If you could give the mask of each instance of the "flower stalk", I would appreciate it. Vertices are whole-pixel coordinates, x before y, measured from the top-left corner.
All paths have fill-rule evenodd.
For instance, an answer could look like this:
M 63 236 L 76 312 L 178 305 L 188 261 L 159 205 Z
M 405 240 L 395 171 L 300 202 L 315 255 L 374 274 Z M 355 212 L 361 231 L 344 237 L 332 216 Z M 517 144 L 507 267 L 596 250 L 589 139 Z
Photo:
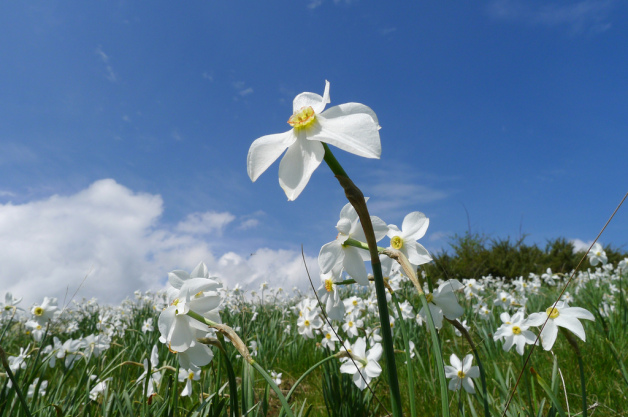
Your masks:
M 398 379 L 392 335 L 386 297 L 386 293 L 377 244 L 370 216 L 363 193 L 350 179 L 327 145 L 323 143 L 325 151 L 324 160 L 330 168 L 344 190 L 347 198 L 358 214 L 367 242 L 371 260 L 380 318 L 382 342 L 386 364 L 393 416 L 402 416 L 401 397 Z

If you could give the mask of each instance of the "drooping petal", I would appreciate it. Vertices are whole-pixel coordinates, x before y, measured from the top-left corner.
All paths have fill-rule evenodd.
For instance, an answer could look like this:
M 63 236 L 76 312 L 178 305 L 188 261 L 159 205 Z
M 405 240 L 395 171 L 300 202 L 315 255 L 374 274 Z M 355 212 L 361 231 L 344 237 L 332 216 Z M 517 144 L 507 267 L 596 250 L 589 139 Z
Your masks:
M 585 341 L 586 337 L 585 331 L 583 326 L 577 318 L 562 314 L 554 319 L 555 325 L 566 328 L 572 332 L 582 340 Z
M 363 285 L 368 285 L 368 277 L 365 265 L 361 255 L 358 249 L 353 247 L 347 247 L 343 249 L 345 255 L 344 257 L 343 264 L 344 268 L 348 275 L 355 279 L 358 284 Z
M 252 181 L 256 181 L 259 176 L 277 159 L 278 159 L 285 150 L 296 142 L 297 138 L 293 130 L 278 134 L 267 135 L 259 138 L 252 143 L 247 156 L 247 172 Z
M 338 263 L 341 263 L 344 258 L 345 253 L 344 252 L 341 243 L 335 240 L 326 244 L 321 248 L 318 259 L 319 266 L 322 273 L 327 273 L 331 271 Z
M 425 234 L 429 225 L 429 219 L 421 212 L 416 211 L 408 214 L 405 217 L 402 224 L 402 228 L 404 240 L 413 240 L 415 241 L 423 237 Z
M 380 128 L 378 119 L 374 111 L 369 107 L 363 104 L 350 102 L 351 103 L 346 103 L 335 106 L 328 109 L 323 113 L 323 116 L 328 119 L 335 118 L 352 114 L 356 114 L 363 113 L 368 114 L 373 120 L 380 130 Z
M 321 143 L 313 141 L 303 140 L 299 132 L 299 137 L 288 149 L 280 163 L 279 170 L 279 181 L 280 185 L 286 194 L 289 200 L 295 200 L 306 186 L 312 174 L 322 161 L 325 152 Z
M 381 146 L 379 133 L 376 125 L 371 116 L 364 114 L 353 114 L 330 119 L 327 119 L 321 115 L 317 117 L 308 133 L 308 140 L 325 142 L 346 151 L 363 157 L 372 158 L 380 158 L 381 154 Z
M 555 320 L 550 319 L 545 326 L 541 334 L 542 344 L 544 350 L 550 350 L 555 342 L 557 337 L 558 332 L 558 328 L 554 321 Z
M 405 241 L 404 247 L 407 252 L 407 256 L 409 261 L 416 266 L 431 262 L 432 258 L 429 253 L 422 245 L 417 242 L 413 241 Z
M 324 94 L 322 97 L 316 93 L 306 92 L 297 95 L 293 101 L 293 113 L 298 111 L 305 107 L 312 107 L 316 115 L 324 111 L 325 105 L 330 103 L 329 88 L 330 90 L 330 84 L 326 79 L 325 86 Z

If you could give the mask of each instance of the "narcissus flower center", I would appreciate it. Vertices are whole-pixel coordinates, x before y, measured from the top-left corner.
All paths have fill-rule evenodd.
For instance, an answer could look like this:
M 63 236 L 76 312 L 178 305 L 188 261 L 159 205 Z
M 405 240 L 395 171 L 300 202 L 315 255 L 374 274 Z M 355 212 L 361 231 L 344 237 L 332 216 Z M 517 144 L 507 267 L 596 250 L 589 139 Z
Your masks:
M 328 333 L 324 336 L 329 340 L 331 339 L 331 335 L 332 334 Z
M 308 327 L 310 326 L 310 322 L 309 320 L 305 320 L 304 323 L 305 326 Z
M 512 329 L 513 334 L 518 335 L 522 333 L 521 328 L 517 326 L 513 326 Z
M 301 109 L 295 113 L 289 118 L 288 123 L 295 128 L 303 128 L 311 124 L 315 119 L 315 113 L 312 107 L 308 106 Z
M 560 314 L 558 310 L 558 309 L 551 307 L 546 310 L 546 314 L 550 317 L 549 318 L 553 319 L 557 318 Z
M 465 373 L 461 370 L 460 369 L 457 373 L 458 377 L 461 379 L 463 379 L 465 377 Z
M 398 250 L 402 248 L 404 243 L 403 239 L 402 238 L 398 236 L 394 236 L 391 240 L 391 244 L 392 248 Z
M 193 380 L 194 376 L 194 373 L 193 372 L 189 372 L 188 377 L 188 379 Z
M 42 316 L 44 312 L 44 309 L 41 307 L 36 307 L 33 312 L 37 316 Z
M 333 286 L 333 281 L 330 279 L 326 279 L 325 282 L 325 288 L 327 292 L 332 292 Z

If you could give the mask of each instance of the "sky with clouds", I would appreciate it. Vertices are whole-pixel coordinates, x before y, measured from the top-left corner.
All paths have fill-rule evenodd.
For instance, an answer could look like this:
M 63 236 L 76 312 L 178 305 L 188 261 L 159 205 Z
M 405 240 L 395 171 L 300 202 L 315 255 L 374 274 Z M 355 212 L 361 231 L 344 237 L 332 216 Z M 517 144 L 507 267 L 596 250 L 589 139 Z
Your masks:
M 245 159 L 251 142 L 260 136 L 287 131 L 293 98 L 303 90 L 323 94 L 326 79 L 331 82 L 331 106 L 347 102 L 365 103 L 377 113 L 381 125 L 382 159 L 364 159 L 338 150 L 334 154 L 369 199 L 372 214 L 399 226 L 407 212 L 423 211 L 431 221 L 423 243 L 431 252 L 446 249 L 450 236 L 471 230 L 499 238 L 527 234 L 526 242 L 541 244 L 557 236 L 588 243 L 594 238 L 626 192 L 628 141 L 628 4 L 617 0 L 548 1 L 499 0 L 465 3 L 308 0 L 254 2 L 242 1 L 131 1 L 67 3 L 47 0 L 0 3 L 0 259 L 0 289 L 32 302 L 46 295 L 67 298 L 95 297 L 104 302 L 117 302 L 138 290 L 161 288 L 170 269 L 191 269 L 201 260 L 231 288 L 237 283 L 253 288 L 268 280 L 274 286 L 307 288 L 307 278 L 301 257 L 301 244 L 315 280 L 319 247 L 336 237 L 335 223 L 346 199 L 326 165 L 320 166 L 297 201 L 288 202 L 277 181 L 277 162 L 253 184 L 247 176 Z M 626 250 L 628 246 L 628 211 L 622 207 L 600 241 Z

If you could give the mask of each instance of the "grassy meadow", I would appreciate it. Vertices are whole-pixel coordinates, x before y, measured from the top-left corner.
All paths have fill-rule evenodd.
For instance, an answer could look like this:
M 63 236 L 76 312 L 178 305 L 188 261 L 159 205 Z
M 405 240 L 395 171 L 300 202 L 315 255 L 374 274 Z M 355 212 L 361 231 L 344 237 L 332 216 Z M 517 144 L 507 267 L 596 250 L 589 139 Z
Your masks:
M 433 256 L 435 261 L 420 268 L 419 275 L 428 294 L 436 294 L 441 283 L 454 278 L 462 284 L 454 296 L 464 312 L 454 321 L 445 317 L 437 336 L 445 366 L 453 353 L 461 359 L 475 350 L 473 365 L 483 364 L 485 387 L 479 377 L 472 378 L 475 394 L 459 387 L 447 391 L 451 416 L 574 416 L 587 414 L 601 416 L 628 416 L 628 304 L 626 300 L 628 272 L 624 253 L 606 247 L 607 263 L 592 266 L 586 257 L 561 298 L 571 306 L 587 309 L 596 320 L 581 320 L 587 337 L 584 342 L 562 327 L 550 351 L 536 345 L 528 363 L 524 363 L 534 344 L 524 344 L 521 356 L 514 347 L 505 352 L 503 339 L 494 340 L 505 314 L 546 312 L 554 304 L 583 254 L 574 254 L 572 244 L 560 238 L 541 248 L 507 240 L 495 241 L 469 234 L 454 238 L 451 251 Z M 35 306 L 21 305 L 18 294 L 6 295 L 0 326 L 1 365 L 0 370 L 0 417 L 123 416 L 283 416 L 280 400 L 268 383 L 221 332 L 209 331 L 198 342 L 208 345 L 212 361 L 199 367 L 185 365 L 160 339 L 160 313 L 174 303 L 166 291 L 136 293 L 117 306 L 101 305 L 95 300 L 75 301 L 65 310 L 51 299 Z M 373 352 L 380 339 L 377 303 L 372 286 L 335 284 L 344 309 L 342 320 L 329 320 L 335 331 L 331 330 L 313 292 L 264 286 L 254 291 L 223 287 L 218 289 L 220 321 L 234 330 L 247 348 L 254 362 L 263 368 L 278 386 L 295 416 L 386 416 L 391 412 L 385 360 L 380 358 L 381 374 L 370 378 L 369 387 L 361 390 L 351 374 L 340 370 L 348 361 L 338 337 L 354 348 L 362 338 Z M 431 416 L 442 415 L 439 375 L 430 335 L 415 288 L 394 264 L 387 277 L 388 288 L 395 293 L 388 301 L 404 415 Z M 457 331 L 455 325 L 467 328 L 469 339 Z M 312 277 L 316 289 L 322 284 L 318 277 Z M 536 336 L 541 329 L 532 326 L 528 329 Z

